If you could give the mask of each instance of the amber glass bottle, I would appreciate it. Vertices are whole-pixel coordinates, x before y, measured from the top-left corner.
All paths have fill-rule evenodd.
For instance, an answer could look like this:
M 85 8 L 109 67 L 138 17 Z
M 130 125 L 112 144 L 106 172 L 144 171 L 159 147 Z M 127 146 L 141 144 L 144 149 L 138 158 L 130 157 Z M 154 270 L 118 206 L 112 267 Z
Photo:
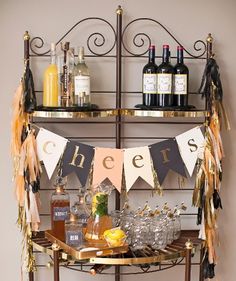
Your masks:
M 51 206 L 51 225 L 53 233 L 56 237 L 63 241 L 65 240 L 65 220 L 68 219 L 69 215 L 70 207 L 70 202 L 69 195 L 65 190 L 66 181 L 62 178 L 58 179 L 55 184 L 55 190 L 52 195 L 50 204 Z

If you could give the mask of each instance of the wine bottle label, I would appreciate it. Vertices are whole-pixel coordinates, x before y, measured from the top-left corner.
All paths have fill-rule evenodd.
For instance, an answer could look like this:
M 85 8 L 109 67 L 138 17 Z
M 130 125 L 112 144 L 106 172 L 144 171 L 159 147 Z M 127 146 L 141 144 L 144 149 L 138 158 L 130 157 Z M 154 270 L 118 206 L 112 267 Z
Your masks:
M 79 75 L 74 77 L 74 81 L 75 95 L 79 95 L 77 96 L 82 97 L 85 95 L 90 95 L 90 78 L 89 76 L 85 76 Z
M 158 73 L 157 76 L 157 93 L 160 94 L 172 94 L 172 80 L 173 74 L 165 73 L 166 74 Z
M 187 74 L 176 74 L 175 77 L 175 83 L 174 90 L 174 94 L 181 95 L 186 95 L 187 93 Z
M 150 94 L 156 94 L 157 92 L 157 75 L 155 74 L 143 74 L 143 93 Z
M 83 234 L 81 229 L 81 231 L 77 230 L 78 231 L 74 230 L 67 230 L 66 233 L 66 244 L 74 246 L 78 246 L 77 247 L 82 245 L 83 243 Z
M 54 207 L 53 210 L 53 220 L 56 221 L 64 221 L 69 218 L 69 213 L 70 209 L 69 206 L 65 206 L 67 207 Z

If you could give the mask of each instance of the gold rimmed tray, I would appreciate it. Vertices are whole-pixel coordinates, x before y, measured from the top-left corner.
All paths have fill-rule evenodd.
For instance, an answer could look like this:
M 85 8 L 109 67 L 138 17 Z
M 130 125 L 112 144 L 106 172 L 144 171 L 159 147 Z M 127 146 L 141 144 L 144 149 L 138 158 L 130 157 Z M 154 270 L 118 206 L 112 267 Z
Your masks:
M 52 256 L 53 252 L 51 247 L 54 242 L 57 242 L 61 249 L 61 253 L 62 259 L 67 260 L 86 260 L 93 264 L 123 265 L 132 265 L 151 264 L 168 261 L 175 260 L 185 257 L 186 249 L 186 243 L 189 239 L 193 243 L 192 254 L 201 249 L 203 241 L 198 238 L 199 230 L 182 230 L 180 238 L 172 243 L 162 250 L 154 250 L 148 247 L 143 250 L 133 251 L 126 246 L 124 250 L 116 248 L 117 249 L 106 249 L 110 251 L 101 253 L 101 249 L 97 250 L 93 253 L 88 253 L 84 252 L 81 256 L 82 253 L 78 254 L 78 252 L 67 245 L 63 242 L 59 240 L 53 235 L 49 231 L 43 232 L 38 233 L 37 235 L 32 237 L 33 247 L 41 252 L 44 252 Z M 92 258 L 90 254 L 96 254 Z M 113 255 L 109 257 L 109 255 Z
M 120 115 L 124 116 L 139 117 L 161 117 L 165 118 L 180 117 L 193 118 L 208 117 L 209 115 L 209 111 L 203 110 L 153 110 L 133 109 L 120 109 Z
M 33 117 L 40 118 L 58 118 L 73 119 L 96 118 L 102 118 L 118 116 L 141 117 L 171 118 L 176 117 L 195 118 L 208 117 L 210 113 L 205 110 L 179 110 L 181 111 L 173 110 L 152 110 L 134 109 L 108 109 L 88 111 L 50 111 L 38 110 L 33 113 Z
M 117 116 L 119 111 L 117 110 L 119 109 L 106 109 L 102 110 L 82 111 L 56 111 L 50 110 L 52 111 L 47 110 L 47 111 L 42 110 L 38 110 L 33 113 L 33 117 L 40 118 L 56 118 L 75 119 L 94 118 L 103 118 Z
M 103 244 L 95 243 L 86 243 L 84 248 L 80 249 L 77 249 L 68 245 L 64 242 L 57 238 L 55 234 L 50 230 L 46 230 L 48 231 L 45 231 L 45 237 L 52 243 L 57 243 L 62 250 L 66 253 L 72 257 L 77 260 L 83 260 L 88 259 L 93 257 L 97 257 L 122 254 L 122 253 L 126 253 L 128 250 L 128 245 L 126 244 L 122 246 L 116 247 L 110 247 L 104 243 Z

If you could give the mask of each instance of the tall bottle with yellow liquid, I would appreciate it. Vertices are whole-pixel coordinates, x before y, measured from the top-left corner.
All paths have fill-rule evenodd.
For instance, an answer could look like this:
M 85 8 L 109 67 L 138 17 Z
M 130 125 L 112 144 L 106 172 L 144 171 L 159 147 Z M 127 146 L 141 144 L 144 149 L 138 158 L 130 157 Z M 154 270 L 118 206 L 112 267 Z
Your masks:
M 43 106 L 48 107 L 57 107 L 58 105 L 58 69 L 56 63 L 56 47 L 55 43 L 51 43 L 51 60 L 50 64 L 46 69 L 44 73 L 43 86 Z

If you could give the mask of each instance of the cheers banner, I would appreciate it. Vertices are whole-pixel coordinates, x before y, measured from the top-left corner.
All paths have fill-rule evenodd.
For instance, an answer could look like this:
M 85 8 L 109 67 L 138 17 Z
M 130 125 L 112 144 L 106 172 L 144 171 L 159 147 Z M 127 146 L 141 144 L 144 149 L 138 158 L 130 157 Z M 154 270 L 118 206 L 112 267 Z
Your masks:
M 103 148 L 95 147 L 78 142 L 68 140 L 56 134 L 44 129 L 40 129 L 37 138 L 37 146 L 39 157 L 44 163 L 49 179 L 50 179 L 55 168 L 60 158 L 62 157 L 62 175 L 65 176 L 73 172 L 78 176 L 82 186 L 85 186 L 92 166 L 93 168 L 93 175 L 92 180 L 93 184 L 99 184 L 108 178 L 120 193 L 124 174 L 126 188 L 128 192 L 139 177 L 148 183 L 152 187 L 154 187 L 156 178 L 153 173 L 155 170 L 160 184 L 163 184 L 165 178 L 170 170 L 174 171 L 182 176 L 186 177 L 186 168 L 190 176 L 193 174 L 196 162 L 200 152 L 204 146 L 204 137 L 200 127 L 196 127 L 176 137 L 147 146 L 134 148 L 123 149 Z

